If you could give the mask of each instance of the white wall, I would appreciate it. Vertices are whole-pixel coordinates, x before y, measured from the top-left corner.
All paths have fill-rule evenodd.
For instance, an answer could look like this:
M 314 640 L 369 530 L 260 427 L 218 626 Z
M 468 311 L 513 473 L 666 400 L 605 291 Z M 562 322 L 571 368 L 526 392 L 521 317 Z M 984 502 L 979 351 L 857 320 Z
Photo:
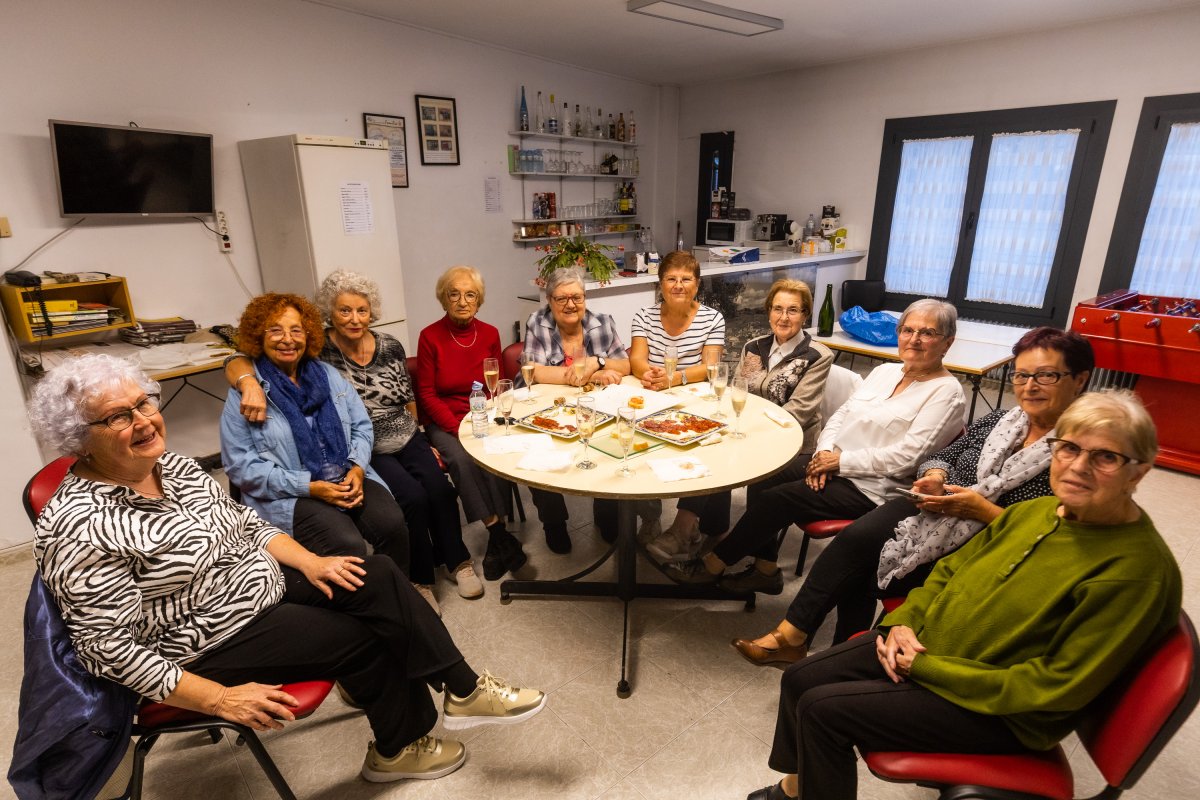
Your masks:
M 782 211 L 802 220 L 825 204 L 836 204 L 849 228 L 852 248 L 868 246 L 884 124 L 890 118 L 1116 99 L 1118 103 L 1072 301 L 1096 295 L 1143 97 L 1200 91 L 1200 9 L 1193 9 L 1128 18 L 1074 28 L 936 48 L 819 68 L 683 89 L 681 101 L 677 204 L 682 210 L 693 207 L 699 133 L 722 130 L 736 131 L 733 187 L 739 204 L 757 213 Z M 686 230 L 694 226 L 694 213 L 684 212 Z
M 15 236 L 0 241 L 0 269 L 8 269 L 66 225 L 57 212 L 46 121 L 50 118 L 205 132 L 215 135 L 217 205 L 228 213 L 237 268 L 253 292 L 260 282 L 236 147 L 237 140 L 299 132 L 362 136 L 362 112 L 401 114 L 409 124 L 410 189 L 395 189 L 407 305 L 412 335 L 442 314 L 432 295 L 437 274 L 453 263 L 478 265 L 488 282 L 488 302 L 481 315 L 509 341 L 512 321 L 524 318 L 515 296 L 534 274 L 535 251 L 513 246 L 511 219 L 525 216 L 518 180 L 506 177 L 505 146 L 515 142 L 503 132 L 515 128 L 518 89 L 555 91 L 559 98 L 616 111 L 636 109 L 643 169 L 638 195 L 654 219 L 674 219 L 674 158 L 656 159 L 664 112 L 674 142 L 677 95 L 659 89 L 295 0 L 240 0 L 28 3 L 4 0 L 0 15 L 0 109 L 0 216 L 9 216 Z M 205 325 L 234 321 L 247 300 L 209 235 L 194 221 L 121 225 L 85 223 L 34 259 L 27 269 L 102 270 L 127 277 L 138 316 L 186 315 Z M 0 357 L 0 423 L 9 436 L 8 455 L 0 471 L 10 489 L 0 499 L 0 547 L 29 538 L 16 491 L 42 461 L 24 425 L 21 389 L 10 356 Z M 419 93 L 457 98 L 462 166 L 420 166 L 413 95 Z M 194 455 L 216 452 L 216 402 L 187 391 L 167 413 L 173 448 Z M 500 176 L 504 213 L 488 215 L 482 209 L 486 176 Z M 573 181 L 573 192 L 591 188 Z

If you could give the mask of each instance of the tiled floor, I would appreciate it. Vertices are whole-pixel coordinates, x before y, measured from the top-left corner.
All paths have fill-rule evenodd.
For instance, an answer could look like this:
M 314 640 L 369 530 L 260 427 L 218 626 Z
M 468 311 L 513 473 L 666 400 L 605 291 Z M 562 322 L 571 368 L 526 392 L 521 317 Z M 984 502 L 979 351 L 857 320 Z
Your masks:
M 448 626 L 472 665 L 551 692 L 548 709 L 526 725 L 467 731 L 468 761 L 463 769 L 441 780 L 377 785 L 357 777 L 370 733 L 365 718 L 331 696 L 313 718 L 266 737 L 267 746 L 300 798 L 468 798 L 650 800 L 673 798 L 737 798 L 778 778 L 766 766 L 776 704 L 779 672 L 747 665 L 726 644 L 731 637 L 767 631 L 781 615 L 801 579 L 792 578 L 782 598 L 761 597 L 757 611 L 747 614 L 738 603 L 642 600 L 631 604 L 631 658 L 633 696 L 623 701 L 614 696 L 620 657 L 621 605 L 615 600 L 518 599 L 503 607 L 494 583 L 480 601 L 463 601 L 445 581 L 438 588 Z M 159 743 L 149 761 L 147 798 L 166 800 L 276 797 L 249 754 L 227 740 L 214 746 L 200 733 Z M 1185 607 L 1200 621 L 1200 478 L 1158 469 L 1147 478 L 1138 496 L 1173 548 L 1185 575 Z M 6 746 L 14 738 L 21 667 L 21 612 L 33 566 L 28 553 L 17 553 L 0 561 L 0 637 L 11 643 L 0 655 L 0 739 Z M 1200 797 L 1200 714 L 1189 722 L 1130 796 L 1146 798 Z M 540 576 L 566 575 L 602 552 L 581 500 L 570 499 L 575 550 L 569 557 L 549 553 L 536 522 L 529 521 L 520 535 Z M 931 790 L 882 783 L 863 771 L 860 798 L 934 798 Z M 1073 752 L 1081 776 L 1077 795 L 1093 795 L 1100 785 L 1085 755 Z M 484 532 L 478 525 L 468 528 L 468 546 L 482 554 Z M 781 559 L 789 574 L 799 546 L 794 532 Z M 827 645 L 832 631 L 828 625 L 815 638 L 818 649 Z M 643 580 L 658 574 L 643 566 Z M 12 796 L 4 784 L 0 797 Z

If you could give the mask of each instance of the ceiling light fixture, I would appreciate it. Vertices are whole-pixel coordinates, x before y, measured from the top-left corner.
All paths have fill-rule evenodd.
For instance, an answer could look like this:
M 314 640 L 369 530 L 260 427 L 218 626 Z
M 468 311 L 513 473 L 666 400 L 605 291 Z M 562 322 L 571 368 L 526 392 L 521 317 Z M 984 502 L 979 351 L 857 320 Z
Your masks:
M 752 36 L 783 28 L 783 20 L 700 0 L 627 0 L 627 11 L 679 22 L 699 27 L 746 36 Z

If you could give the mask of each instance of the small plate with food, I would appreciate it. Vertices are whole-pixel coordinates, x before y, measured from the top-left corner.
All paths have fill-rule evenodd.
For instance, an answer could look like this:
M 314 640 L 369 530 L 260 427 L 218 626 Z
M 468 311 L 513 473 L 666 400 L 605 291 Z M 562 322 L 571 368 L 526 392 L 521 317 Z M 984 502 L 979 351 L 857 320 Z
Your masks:
M 667 409 L 640 419 L 636 424 L 637 430 L 647 435 L 675 445 L 688 445 L 705 438 L 727 427 L 724 423 L 684 411 L 672 409 Z
M 598 410 L 615 415 L 620 406 L 634 408 L 635 418 L 639 419 L 665 409 L 677 406 L 682 402 L 682 398 L 636 386 L 617 384 L 611 384 L 593 394 Z
M 561 439 L 576 439 L 579 434 L 576 418 L 576 405 L 563 403 L 535 412 L 517 420 L 516 425 L 535 431 L 547 433 Z M 596 418 L 595 427 L 598 428 L 614 419 L 613 415 L 596 410 Z

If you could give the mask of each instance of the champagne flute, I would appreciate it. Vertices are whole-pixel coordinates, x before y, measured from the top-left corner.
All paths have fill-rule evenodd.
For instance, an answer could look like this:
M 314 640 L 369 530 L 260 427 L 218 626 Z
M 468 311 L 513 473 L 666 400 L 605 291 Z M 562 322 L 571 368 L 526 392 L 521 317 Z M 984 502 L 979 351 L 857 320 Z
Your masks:
M 704 399 L 712 400 L 717 399 L 713 385 L 715 380 L 718 367 L 721 364 L 719 355 L 715 352 L 710 352 L 705 355 L 706 376 L 709 384 L 708 392 Z
M 631 477 L 634 471 L 627 466 L 627 457 L 633 445 L 635 434 L 635 410 L 630 407 L 620 407 L 618 411 L 617 424 L 617 434 L 618 442 L 622 451 L 622 461 L 618 474 L 622 477 Z
M 502 379 L 497 384 L 497 390 L 496 405 L 500 412 L 504 421 L 505 435 L 509 435 L 509 421 L 515 399 L 513 381 L 508 379 Z
M 740 418 L 747 401 L 748 387 L 748 383 L 746 379 L 742 377 L 738 377 L 733 381 L 731 395 L 731 403 L 736 417 L 735 422 L 735 429 L 732 435 L 734 439 L 742 439 L 747 436 L 740 431 Z
M 667 389 L 671 388 L 673 381 L 673 376 L 676 371 L 678 359 L 678 351 L 676 345 L 670 344 L 665 346 L 664 355 L 664 366 L 667 376 Z
M 729 384 L 728 364 L 718 363 L 715 376 L 712 380 L 712 387 L 717 400 L 717 408 L 713 415 L 714 418 L 724 419 L 726 416 L 721 410 L 721 400 Z
M 581 345 L 573 347 L 572 358 L 572 368 L 574 369 L 576 380 L 579 386 L 579 394 L 584 394 L 582 387 L 583 379 L 587 366 L 588 357 L 585 348 Z
M 483 372 L 485 385 L 490 396 L 489 402 L 495 397 L 496 387 L 500 378 L 499 367 L 499 360 L 495 358 L 485 358 L 483 361 Z
M 593 397 L 582 396 L 577 399 L 576 410 L 576 423 L 579 434 L 579 438 L 583 446 L 582 460 L 575 466 L 580 469 L 589 470 L 597 465 L 589 460 L 587 450 L 589 441 L 595 429 L 595 401 Z
M 525 384 L 528 391 L 528 395 L 524 401 L 527 404 L 532 404 L 536 401 L 532 388 L 535 382 L 534 377 L 534 373 L 537 363 L 531 354 L 523 352 L 521 358 L 521 364 L 522 376 Z

